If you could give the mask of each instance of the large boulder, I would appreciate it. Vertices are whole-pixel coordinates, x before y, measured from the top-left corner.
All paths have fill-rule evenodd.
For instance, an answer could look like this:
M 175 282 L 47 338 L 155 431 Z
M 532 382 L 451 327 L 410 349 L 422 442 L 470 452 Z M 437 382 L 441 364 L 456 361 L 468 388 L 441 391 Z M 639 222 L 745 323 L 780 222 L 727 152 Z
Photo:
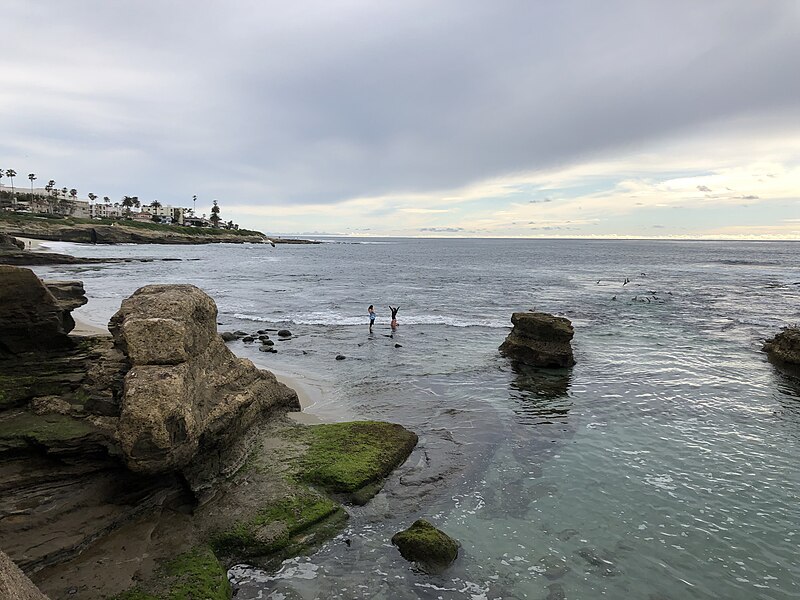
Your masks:
M 763 349 L 772 361 L 782 364 L 800 367 L 800 328 L 796 327 L 787 327 L 771 339 L 765 342 Z
M 152 474 L 181 469 L 195 489 L 202 489 L 208 477 L 244 458 L 245 450 L 239 442 L 272 411 L 301 410 L 296 392 L 277 381 L 272 373 L 259 370 L 248 360 L 237 358 L 226 346 L 216 329 L 217 308 L 212 299 L 193 285 L 150 285 L 140 289 L 122 303 L 120 310 L 111 318 L 109 328 L 117 345 L 129 359 L 131 367 L 125 377 L 118 438 L 127 466 L 133 471 Z
M 0 265 L 0 353 L 11 354 L 69 347 L 71 343 L 67 335 L 75 326 L 69 312 L 78 301 L 75 297 L 71 300 L 58 299 L 30 269 Z
M 429 573 L 438 573 L 444 570 L 457 558 L 459 543 L 424 519 L 418 519 L 407 529 L 397 533 L 392 537 L 391 541 L 399 550 L 402 556 L 407 560 L 416 563 L 420 568 Z
M 513 329 L 499 349 L 506 356 L 521 363 L 537 367 L 565 368 L 573 366 L 575 362 L 570 342 L 574 335 L 574 331 L 571 323 L 568 319 L 541 312 L 517 312 L 512 315 Z

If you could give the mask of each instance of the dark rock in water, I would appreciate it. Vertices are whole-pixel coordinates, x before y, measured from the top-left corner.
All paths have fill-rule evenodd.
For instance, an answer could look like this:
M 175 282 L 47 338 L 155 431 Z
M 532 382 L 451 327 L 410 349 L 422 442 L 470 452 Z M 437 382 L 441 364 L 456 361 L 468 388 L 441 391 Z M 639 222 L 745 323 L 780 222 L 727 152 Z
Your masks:
M 397 546 L 402 556 L 407 560 L 415 563 L 426 572 L 434 574 L 443 571 L 457 558 L 459 543 L 424 519 L 420 519 L 413 523 L 411 527 L 394 535 L 390 541 Z
M 613 562 L 607 558 L 599 555 L 593 548 L 584 547 L 574 552 L 586 561 L 591 566 L 595 568 L 597 573 L 603 576 L 616 576 L 618 573 Z
M 397 348 L 402 348 L 402 345 L 398 343 L 395 343 L 394 347 Z
M 771 339 L 766 341 L 762 348 L 768 355 L 770 360 L 780 364 L 795 366 L 800 367 L 800 328 L 796 327 L 787 327 Z
M 268 340 L 270 339 L 268 335 L 266 334 L 260 334 L 258 337 L 259 340 L 263 341 Z
M 234 330 L 234 335 L 238 338 L 242 338 L 247 336 L 248 335 L 247 333 L 240 330 L 236 330 L 235 332 Z
M 246 343 L 250 343 L 254 341 L 256 339 L 252 336 L 246 336 L 242 338 L 242 341 Z
M 531 366 L 561 368 L 574 366 L 575 362 L 570 342 L 574 334 L 573 327 L 568 319 L 551 315 L 546 313 L 526 312 L 520 312 L 512 314 L 513 329 L 499 349 L 501 353 L 510 358 Z
M 262 345 L 265 346 L 273 346 L 274 344 L 275 343 L 271 340 L 267 338 L 262 340 Z
M 268 332 L 268 331 L 264 329 L 256 331 L 259 334 L 267 334 Z
M 228 342 L 238 339 L 238 337 L 235 333 L 231 332 L 223 332 L 220 334 L 223 340 L 223 341 Z
M 336 355 L 335 360 L 345 360 L 346 358 L 346 356 L 339 354 L 340 355 Z
M 30 269 L 0 265 L 0 354 L 17 354 L 23 352 L 69 347 L 73 344 L 67 335 L 74 327 L 74 322 L 69 313 L 72 308 L 85 304 L 86 299 L 83 293 L 83 286 L 78 282 L 54 282 L 53 290 L 62 298 L 58 299 Z
M 279 337 L 291 337 L 292 335 L 291 331 L 290 331 L 286 329 L 282 329 L 277 332 L 277 333 Z

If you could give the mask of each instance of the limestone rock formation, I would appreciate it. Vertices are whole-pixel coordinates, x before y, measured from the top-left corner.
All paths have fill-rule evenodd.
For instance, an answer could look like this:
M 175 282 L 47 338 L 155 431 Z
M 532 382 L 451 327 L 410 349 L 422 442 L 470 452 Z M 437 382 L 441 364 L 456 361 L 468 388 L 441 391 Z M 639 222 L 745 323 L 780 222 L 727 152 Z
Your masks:
M 299 401 L 295 392 L 277 381 L 271 373 L 257 369 L 250 361 L 238 358 L 229 350 L 216 330 L 217 309 L 212 299 L 193 285 L 150 285 L 140 289 L 122 303 L 120 310 L 112 317 L 109 327 L 116 344 L 129 359 L 131 367 L 125 377 L 124 394 L 118 430 L 118 439 L 128 468 L 139 473 L 162 473 L 192 467 L 185 473 L 194 487 L 202 487 L 203 471 L 193 460 L 199 451 L 206 461 L 211 457 L 222 462 L 237 462 L 230 451 L 238 452 L 244 458 L 244 449 L 233 451 L 239 439 L 270 411 L 300 410 Z
M 48 600 L 41 592 L 9 558 L 6 554 L 0 551 L 0 597 L 4 600 Z
M 521 363 L 537 367 L 565 368 L 573 366 L 575 362 L 570 342 L 575 332 L 569 319 L 539 312 L 516 312 L 512 316 L 513 329 L 499 349 L 506 356 Z
M 459 543 L 424 519 L 420 519 L 414 522 L 411 527 L 394 535 L 390 541 L 397 546 L 401 554 L 406 560 L 414 562 L 428 573 L 438 573 L 447 568 L 457 558 Z
M 67 335 L 75 325 L 69 313 L 70 308 L 86 302 L 81 283 L 67 284 L 61 282 L 53 288 L 61 297 L 57 299 L 51 291 L 30 269 L 0 265 L 0 354 L 17 354 L 21 352 L 46 350 L 69 347 L 71 343 Z
M 796 327 L 788 327 L 786 328 L 764 344 L 763 349 L 772 361 L 786 365 L 800 367 L 800 328 Z

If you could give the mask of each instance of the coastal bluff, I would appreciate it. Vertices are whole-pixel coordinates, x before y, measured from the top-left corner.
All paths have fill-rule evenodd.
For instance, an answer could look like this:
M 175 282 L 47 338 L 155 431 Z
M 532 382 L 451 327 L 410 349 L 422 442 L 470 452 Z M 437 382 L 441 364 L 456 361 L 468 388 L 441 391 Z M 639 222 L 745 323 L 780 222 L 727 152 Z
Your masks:
M 28 269 L 0 265 L 0 521 L 0 547 L 51 600 L 74 598 L 166 598 L 189 585 L 199 597 L 223 600 L 232 597 L 224 567 L 242 560 L 266 566 L 320 543 L 340 528 L 347 517 L 340 502 L 365 502 L 380 489 L 383 478 L 406 459 L 417 442 L 416 435 L 395 424 L 373 422 L 302 426 L 286 418 L 287 413 L 301 409 L 296 392 L 228 349 L 216 329 L 217 307 L 210 297 L 193 285 L 149 285 L 125 299 L 109 325 L 110 335 L 75 337 L 70 311 L 87 301 L 82 282 L 43 282 Z
M 301 244 L 318 243 L 313 241 L 299 239 L 269 238 L 259 231 L 247 230 L 232 230 L 217 228 L 200 228 L 137 222 L 124 220 L 112 222 L 107 220 L 93 220 L 68 217 L 61 218 L 4 213 L 0 212 L 0 232 L 7 235 L 54 241 L 106 244 L 197 244 L 220 243 L 277 243 Z

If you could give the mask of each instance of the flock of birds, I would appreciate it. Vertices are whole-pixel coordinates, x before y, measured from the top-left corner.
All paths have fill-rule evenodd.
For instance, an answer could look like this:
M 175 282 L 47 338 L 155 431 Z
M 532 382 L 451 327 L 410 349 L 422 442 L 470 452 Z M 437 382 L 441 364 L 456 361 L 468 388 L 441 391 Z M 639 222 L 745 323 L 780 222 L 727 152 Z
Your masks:
M 661 297 L 657 291 L 653 290 L 648 290 L 646 293 L 634 295 L 630 300 L 631 302 L 654 303 L 663 303 L 666 298 Z M 633 282 L 630 278 L 626 276 L 623 281 L 621 288 Z M 617 295 L 611 297 L 612 302 L 617 300 Z M 639 276 L 646 278 L 647 274 L 643 272 Z M 603 280 L 597 280 L 596 285 L 600 285 Z M 669 291 L 665 293 L 671 296 L 672 292 Z

